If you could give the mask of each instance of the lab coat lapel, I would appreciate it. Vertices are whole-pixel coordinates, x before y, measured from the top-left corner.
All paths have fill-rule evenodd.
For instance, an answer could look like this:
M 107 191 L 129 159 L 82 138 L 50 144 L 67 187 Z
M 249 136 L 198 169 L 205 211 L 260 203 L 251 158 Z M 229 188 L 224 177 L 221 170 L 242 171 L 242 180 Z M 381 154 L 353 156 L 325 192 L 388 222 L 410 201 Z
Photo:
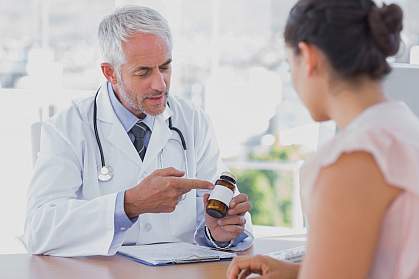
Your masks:
M 113 109 L 108 93 L 107 87 L 107 83 L 103 83 L 101 87 L 100 92 L 97 99 L 97 110 L 98 126 L 99 136 L 103 143 L 105 140 L 107 144 L 111 145 L 115 148 L 122 152 L 129 160 L 135 163 L 140 166 L 142 165 L 141 160 L 136 150 L 122 124 L 116 115 Z M 108 151 L 104 150 L 106 161 L 106 153 L 111 153 Z
M 150 168 L 155 168 L 155 164 L 152 163 L 156 161 L 158 156 L 161 151 L 167 143 L 171 135 L 171 131 L 168 126 L 168 120 L 172 115 L 172 111 L 167 105 L 165 110 L 161 115 L 156 116 L 154 125 L 150 140 L 148 145 L 143 164 L 142 172 L 143 172 Z M 161 166 L 157 166 L 158 169 Z

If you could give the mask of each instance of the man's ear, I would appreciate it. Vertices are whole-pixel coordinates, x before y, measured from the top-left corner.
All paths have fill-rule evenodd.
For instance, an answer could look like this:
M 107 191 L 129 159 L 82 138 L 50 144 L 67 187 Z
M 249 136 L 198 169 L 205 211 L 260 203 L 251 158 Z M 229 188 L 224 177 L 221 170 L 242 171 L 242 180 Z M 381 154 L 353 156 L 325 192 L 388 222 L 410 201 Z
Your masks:
M 103 74 L 108 81 L 111 82 L 112 85 L 116 85 L 117 84 L 116 71 L 112 65 L 108 63 L 101 63 L 101 69 Z
M 312 76 L 315 71 L 319 65 L 319 54 L 317 49 L 312 45 L 308 44 L 304 42 L 300 42 L 298 45 L 302 59 L 302 61 L 305 66 L 307 76 Z

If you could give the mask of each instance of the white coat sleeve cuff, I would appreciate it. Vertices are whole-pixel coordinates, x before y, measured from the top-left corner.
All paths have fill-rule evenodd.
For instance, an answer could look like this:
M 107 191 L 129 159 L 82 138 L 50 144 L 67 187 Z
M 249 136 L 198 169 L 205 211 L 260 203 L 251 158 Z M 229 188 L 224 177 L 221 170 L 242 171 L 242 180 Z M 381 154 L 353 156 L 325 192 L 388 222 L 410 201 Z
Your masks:
M 126 214 L 124 207 L 124 202 L 125 190 L 117 193 L 115 205 L 114 222 L 114 236 L 109 250 L 109 254 L 112 255 L 116 254 L 117 250 L 120 248 L 124 241 L 124 236 L 126 231 L 136 222 L 138 218 L 130 219 Z

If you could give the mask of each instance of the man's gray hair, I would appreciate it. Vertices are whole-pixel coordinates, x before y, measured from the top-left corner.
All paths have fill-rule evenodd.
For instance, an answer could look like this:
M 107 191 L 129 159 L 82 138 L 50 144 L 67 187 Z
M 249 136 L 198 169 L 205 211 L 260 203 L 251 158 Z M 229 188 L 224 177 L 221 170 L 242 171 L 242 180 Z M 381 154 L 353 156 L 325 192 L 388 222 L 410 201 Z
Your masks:
M 125 57 L 122 48 L 122 43 L 136 33 L 150 33 L 158 36 L 167 42 L 170 51 L 172 48 L 172 42 L 171 33 L 166 19 L 159 13 L 151 8 L 133 5 L 128 5 L 114 11 L 113 13 L 105 17 L 100 23 L 98 33 L 99 44 L 102 52 L 102 55 L 106 62 L 114 66 L 119 71 L 120 65 L 125 62 Z

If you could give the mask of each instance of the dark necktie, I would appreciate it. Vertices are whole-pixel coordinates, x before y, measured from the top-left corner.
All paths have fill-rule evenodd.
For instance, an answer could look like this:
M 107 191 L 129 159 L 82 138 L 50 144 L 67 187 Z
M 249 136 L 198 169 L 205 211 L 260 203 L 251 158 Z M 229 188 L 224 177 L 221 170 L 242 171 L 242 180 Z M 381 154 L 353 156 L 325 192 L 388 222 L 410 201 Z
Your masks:
M 143 122 L 138 121 L 130 131 L 134 136 L 134 141 L 133 143 L 141 159 L 144 160 L 145 155 L 146 151 L 146 147 L 144 141 L 148 129 L 149 129 L 147 125 Z

